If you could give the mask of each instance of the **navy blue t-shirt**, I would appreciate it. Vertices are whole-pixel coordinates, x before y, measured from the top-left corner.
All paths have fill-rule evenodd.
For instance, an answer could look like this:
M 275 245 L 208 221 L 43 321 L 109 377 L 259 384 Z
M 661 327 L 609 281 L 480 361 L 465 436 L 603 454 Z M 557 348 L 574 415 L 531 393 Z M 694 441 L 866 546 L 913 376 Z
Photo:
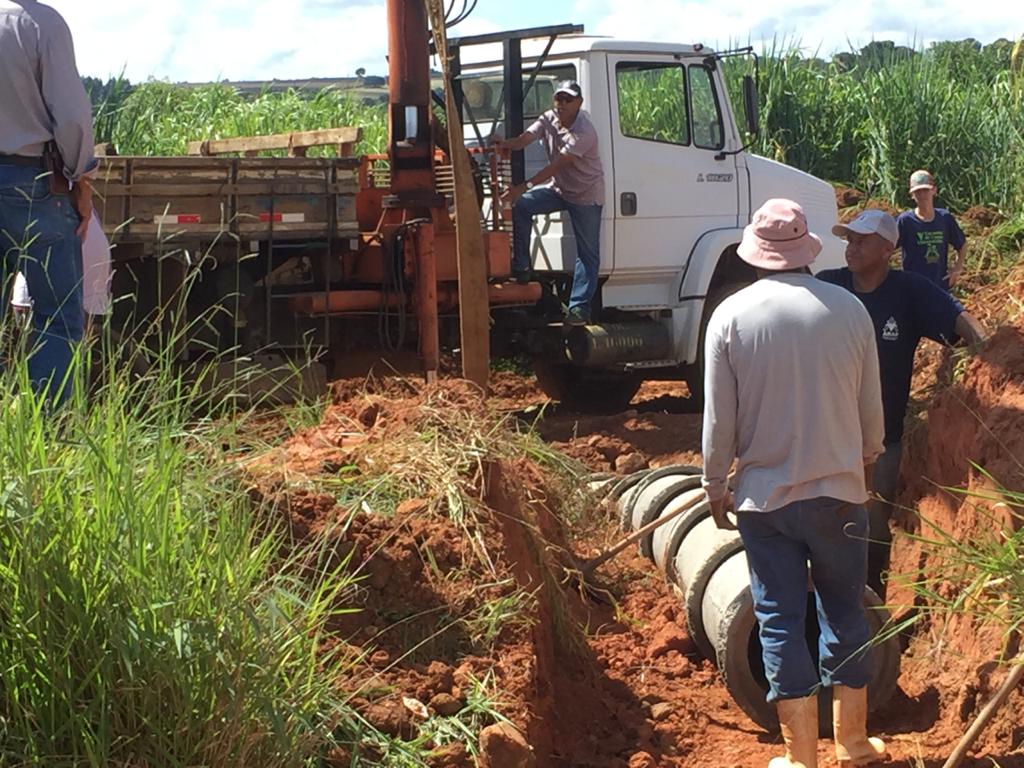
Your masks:
M 946 209 L 936 208 L 934 218 L 928 222 L 921 220 L 913 210 L 902 212 L 897 219 L 899 238 L 897 245 L 902 251 L 902 263 L 904 270 L 922 275 L 948 292 L 948 250 L 951 245 L 958 252 L 966 242 L 966 237 L 952 214 Z
M 854 290 L 852 273 L 846 268 L 818 272 L 817 278 L 843 287 L 855 294 L 865 306 L 875 327 L 879 361 L 885 428 L 885 445 L 902 440 L 903 424 L 910 391 L 915 352 L 921 338 L 929 338 L 940 342 L 953 343 L 957 338 L 954 330 L 956 319 L 964 310 L 963 306 L 948 293 L 919 275 L 899 270 L 891 270 L 885 281 L 872 292 L 861 293 Z

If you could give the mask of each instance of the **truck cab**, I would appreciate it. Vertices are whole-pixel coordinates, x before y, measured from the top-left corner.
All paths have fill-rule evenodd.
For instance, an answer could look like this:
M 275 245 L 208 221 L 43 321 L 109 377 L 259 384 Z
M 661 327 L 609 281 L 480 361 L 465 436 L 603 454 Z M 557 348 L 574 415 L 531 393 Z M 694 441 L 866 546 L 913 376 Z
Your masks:
M 607 192 L 602 217 L 600 285 L 595 325 L 565 332 L 552 344 L 553 329 L 538 354 L 539 376 L 555 396 L 585 405 L 583 396 L 595 388 L 608 406 L 610 383 L 619 382 L 623 398 L 645 378 L 685 378 L 694 394 L 700 395 L 702 329 L 717 301 L 754 280 L 754 273 L 734 253 L 753 211 L 771 197 L 788 197 L 803 205 L 812 231 L 821 236 L 825 247 L 814 265 L 815 270 L 843 265 L 843 243 L 830 233 L 838 213 L 832 186 L 798 170 L 748 152 L 726 88 L 721 56 L 699 44 L 642 43 L 572 34 L 555 40 L 538 68 L 544 41 L 523 41 L 524 126 L 550 107 L 556 81 L 578 80 L 583 92 L 583 106 L 597 130 Z M 462 77 L 467 144 L 506 134 L 501 112 L 502 76 L 493 60 L 464 65 Z M 572 273 L 576 250 L 566 213 L 536 217 L 530 250 L 535 274 L 554 283 Z M 527 179 L 549 162 L 539 142 L 524 150 Z

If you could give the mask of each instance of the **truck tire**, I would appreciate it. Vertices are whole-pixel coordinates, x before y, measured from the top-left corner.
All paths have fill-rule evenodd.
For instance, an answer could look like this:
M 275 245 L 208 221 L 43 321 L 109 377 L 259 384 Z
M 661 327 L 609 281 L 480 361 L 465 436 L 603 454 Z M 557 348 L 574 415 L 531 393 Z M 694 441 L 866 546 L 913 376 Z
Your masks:
M 545 394 L 571 409 L 585 413 L 612 413 L 625 409 L 640 388 L 642 380 L 634 375 L 612 371 L 586 369 L 566 363 L 553 363 L 543 358 L 536 358 L 534 362 L 534 369 L 538 385 Z
M 723 300 L 750 284 L 743 282 L 731 282 L 710 288 L 706 298 L 699 331 L 699 341 L 696 360 L 693 364 L 689 366 L 685 378 L 690 395 L 688 404 L 690 412 L 697 412 L 703 409 L 704 403 L 704 343 L 707 327 L 714 310 Z

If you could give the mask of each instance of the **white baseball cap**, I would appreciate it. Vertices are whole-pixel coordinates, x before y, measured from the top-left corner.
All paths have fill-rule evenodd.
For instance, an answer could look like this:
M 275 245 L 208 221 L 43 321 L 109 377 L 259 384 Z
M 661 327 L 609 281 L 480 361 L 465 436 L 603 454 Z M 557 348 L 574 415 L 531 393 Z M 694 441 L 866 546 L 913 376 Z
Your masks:
M 847 237 L 852 232 L 863 235 L 878 234 L 895 247 L 899 237 L 898 227 L 894 218 L 884 211 L 875 209 L 863 210 L 855 219 L 846 224 L 838 224 L 832 227 L 832 233 L 839 237 Z

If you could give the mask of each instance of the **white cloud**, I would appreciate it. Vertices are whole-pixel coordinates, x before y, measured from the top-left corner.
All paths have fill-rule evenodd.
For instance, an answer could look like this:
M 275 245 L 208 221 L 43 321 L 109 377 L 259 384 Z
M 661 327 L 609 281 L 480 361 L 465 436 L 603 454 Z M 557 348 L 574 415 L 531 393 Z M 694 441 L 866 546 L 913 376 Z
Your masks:
M 1000 0 L 976 0 L 970 4 L 955 0 L 932 0 L 925 6 L 896 5 L 888 0 L 867 0 L 845 4 L 821 0 L 763 0 L 755 4 L 744 0 L 718 0 L 714 2 L 699 2 L 692 0 L 645 0 L 642 14 L 620 0 L 577 0 L 576 13 L 590 15 L 596 20 L 587 26 L 590 32 L 626 39 L 705 43 L 714 46 L 778 41 L 789 43 L 797 42 L 808 52 L 829 53 L 861 46 L 873 40 L 891 40 L 897 44 L 921 47 L 935 41 L 974 38 L 986 43 L 1001 37 L 1013 39 L 1024 33 L 1024 4 L 1007 4 Z
M 101 5 L 74 0 L 46 0 L 64 15 L 74 35 L 81 73 L 102 77 L 122 71 L 135 83 L 151 77 L 193 81 L 351 76 L 361 66 L 371 74 L 385 74 L 387 37 L 384 0 L 173 0 L 159 4 L 125 0 L 103 0 Z M 936 40 L 974 37 L 985 43 L 999 37 L 1013 38 L 1024 32 L 1024 3 L 1004 4 L 1004 0 L 976 0 L 968 5 L 957 0 L 932 0 L 926 8 L 896 5 L 887 0 L 865 0 L 854 6 L 823 0 L 640 0 L 641 6 L 621 0 L 576 0 L 574 7 L 566 6 L 565 18 L 584 23 L 588 32 L 636 40 L 691 42 L 700 41 L 713 46 L 754 43 L 772 39 L 799 40 L 806 50 L 827 52 L 862 45 L 873 39 L 920 45 Z M 496 31 L 498 17 L 504 26 L 535 27 L 536 4 L 523 3 L 520 17 L 510 18 L 517 5 L 497 5 L 501 0 L 482 0 L 473 15 L 456 29 L 460 36 Z
M 66 19 L 74 35 L 79 69 L 85 75 L 104 76 L 124 70 L 132 82 L 151 78 L 192 81 L 350 76 L 360 66 L 377 75 L 385 71 L 387 38 L 384 4 L 381 0 L 305 2 L 301 0 L 210 0 L 182 0 L 159 5 L 127 0 L 105 0 L 100 12 L 95 5 L 72 0 L 48 0 Z

